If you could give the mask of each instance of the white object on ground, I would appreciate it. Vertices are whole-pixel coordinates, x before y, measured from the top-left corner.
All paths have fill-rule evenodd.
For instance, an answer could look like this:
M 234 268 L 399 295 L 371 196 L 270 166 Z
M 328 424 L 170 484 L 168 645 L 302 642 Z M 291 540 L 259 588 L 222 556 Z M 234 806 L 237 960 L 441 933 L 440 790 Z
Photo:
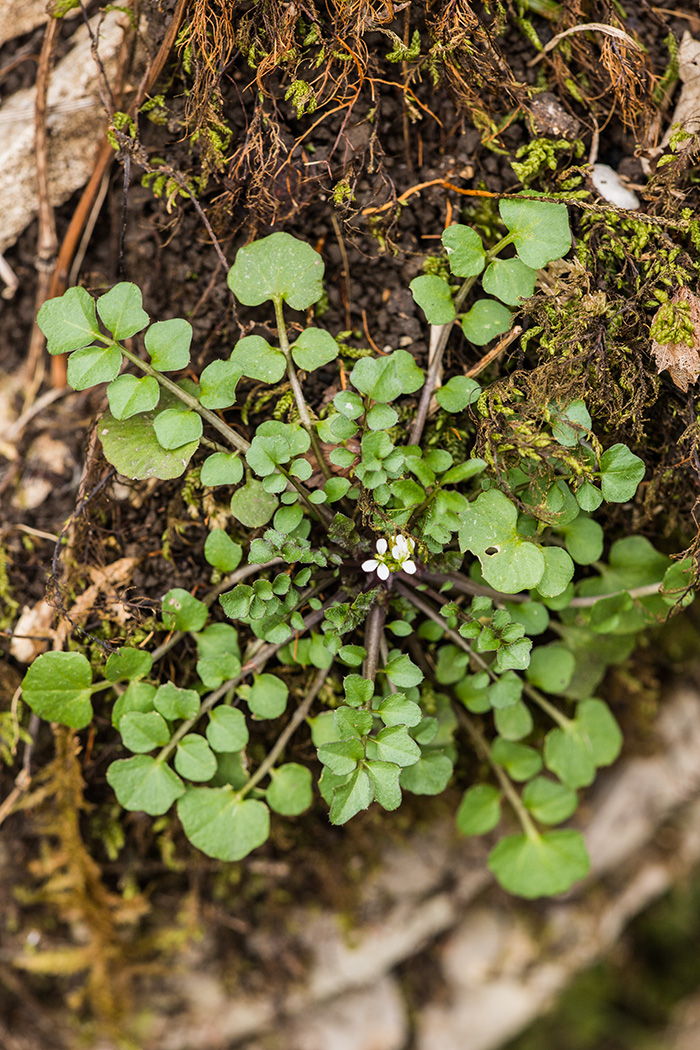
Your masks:
M 616 171 L 606 164 L 597 163 L 592 166 L 591 179 L 594 187 L 600 196 L 618 207 L 636 211 L 640 206 L 639 198 L 632 191 L 625 187 Z

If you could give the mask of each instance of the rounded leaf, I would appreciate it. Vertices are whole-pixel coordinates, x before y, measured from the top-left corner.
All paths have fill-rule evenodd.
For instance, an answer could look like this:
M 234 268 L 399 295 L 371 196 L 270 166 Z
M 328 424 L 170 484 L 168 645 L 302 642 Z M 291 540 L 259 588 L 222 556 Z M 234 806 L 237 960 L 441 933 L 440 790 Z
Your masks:
M 463 318 L 462 323 L 462 329 L 465 336 L 472 344 L 479 346 L 484 345 L 500 334 L 507 332 L 511 328 L 512 313 L 507 307 L 492 299 L 483 299 L 476 302 Z
M 119 348 L 112 345 L 107 347 L 92 346 L 77 350 L 72 353 L 68 361 L 67 372 L 67 382 L 75 390 L 82 390 L 103 382 L 111 382 L 119 373 L 121 366 L 122 356 Z
M 184 736 L 177 745 L 174 762 L 177 772 L 186 779 L 197 782 L 209 781 L 216 774 L 217 762 L 214 754 L 206 740 L 199 733 L 189 733 Z
M 456 313 L 450 288 L 446 280 L 436 275 L 422 275 L 413 279 L 410 283 L 410 289 L 414 299 L 423 312 L 429 324 L 434 325 L 441 325 L 448 324 L 455 319 Z
M 150 411 L 157 406 L 160 396 L 160 388 L 156 379 L 150 376 L 140 378 L 127 374 L 119 376 L 111 382 L 107 389 L 107 396 L 111 412 L 115 419 L 125 419 L 142 412 Z
M 567 208 L 563 205 L 533 200 L 502 200 L 499 205 L 499 211 L 504 223 L 511 234 L 519 258 L 528 266 L 536 270 L 545 266 L 548 262 L 564 257 L 571 246 L 571 236 Z M 533 196 L 532 191 L 528 191 L 528 196 Z
M 249 479 L 246 484 L 234 492 L 230 502 L 230 508 L 233 515 L 240 523 L 249 528 L 257 528 L 266 524 L 273 515 L 279 504 L 276 496 L 266 492 L 261 483 L 255 479 Z
M 231 787 L 215 788 L 202 787 L 188 789 L 178 802 L 177 811 L 187 838 L 207 856 L 226 861 L 240 860 L 266 841 L 269 836 L 269 810 L 263 802 L 250 799 L 240 800 Z
M 126 809 L 132 811 L 142 811 L 152 816 L 162 815 L 169 809 L 173 802 L 185 792 L 184 784 L 174 771 L 162 761 L 147 755 L 136 755 L 131 758 L 114 762 L 108 767 L 106 778 L 116 795 L 118 802 Z
M 149 323 L 149 317 L 142 307 L 142 292 L 135 284 L 128 282 L 120 282 L 97 300 L 97 311 L 103 323 L 117 340 L 126 339 L 140 331 Z
M 23 698 L 35 714 L 41 718 L 77 729 L 82 729 L 90 723 L 93 712 L 91 698 L 92 673 L 89 661 L 82 654 L 74 652 L 50 652 L 39 656 L 29 668 L 22 681 L 22 692 Z
M 510 893 L 529 899 L 555 895 L 566 891 L 589 873 L 590 861 L 581 833 L 573 830 L 557 830 L 535 836 L 515 835 L 502 839 L 490 853 L 488 866 L 502 887 Z
M 236 345 L 230 357 L 228 365 L 235 370 L 249 378 L 270 384 L 279 382 L 286 370 L 286 361 L 281 351 L 270 346 L 262 337 L 255 335 L 243 337 Z
M 520 299 L 529 297 L 533 294 L 537 275 L 536 270 L 526 265 L 518 258 L 505 259 L 507 260 L 496 259 L 490 264 L 483 276 L 482 281 L 483 288 L 486 293 L 494 296 L 510 306 L 517 306 Z
M 243 476 L 243 465 L 239 455 L 220 452 L 216 452 L 207 457 L 202 466 L 200 474 L 200 482 L 206 487 L 212 487 L 239 483 Z
M 179 318 L 174 318 L 169 320 L 155 323 L 149 327 L 145 335 L 144 341 L 146 349 L 150 356 L 152 365 L 160 372 L 180 370 L 186 368 L 190 360 L 190 348 L 192 337 L 192 327 L 187 320 Z
M 268 300 L 285 300 L 294 310 L 305 310 L 320 299 L 323 291 L 324 264 L 320 255 L 309 245 L 286 233 L 278 232 L 256 241 L 240 249 L 227 277 L 229 287 L 238 300 L 246 306 L 257 306 Z
M 337 358 L 339 351 L 338 345 L 328 331 L 316 328 L 308 328 L 303 331 L 297 340 L 290 348 L 293 359 L 298 367 L 309 372 L 328 364 Z
M 485 253 L 482 241 L 477 231 L 470 227 L 460 224 L 454 224 L 445 229 L 442 235 L 442 242 L 448 257 L 448 261 L 452 273 L 456 276 L 466 278 L 480 275 L 485 264 Z
M 88 346 L 97 337 L 101 335 L 96 313 L 95 302 L 85 288 L 75 287 L 67 290 L 63 295 L 48 300 L 42 304 L 37 316 L 37 324 L 47 340 L 47 350 L 52 355 L 70 352 Z
M 495 786 L 480 784 L 469 788 L 464 794 L 456 815 L 456 822 L 458 830 L 466 836 L 486 834 L 495 828 L 501 819 L 501 793 Z
M 245 718 L 242 712 L 236 708 L 220 704 L 209 713 L 209 723 L 206 729 L 206 737 L 211 747 L 217 752 L 223 753 L 239 751 L 247 745 L 249 734 Z
M 266 799 L 271 809 L 278 813 L 288 816 L 296 816 L 308 809 L 312 802 L 312 775 L 309 769 L 296 763 L 287 763 L 271 771 L 271 783 L 266 792 Z

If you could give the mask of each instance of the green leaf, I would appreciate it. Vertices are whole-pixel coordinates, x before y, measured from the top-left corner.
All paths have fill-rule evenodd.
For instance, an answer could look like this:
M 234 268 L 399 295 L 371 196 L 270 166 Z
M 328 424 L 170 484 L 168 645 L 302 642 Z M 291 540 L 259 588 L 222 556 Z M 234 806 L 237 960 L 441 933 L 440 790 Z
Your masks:
M 478 458 L 474 458 L 465 461 L 452 467 L 443 474 L 441 481 L 441 485 L 457 484 L 476 476 L 484 471 L 487 465 L 484 460 Z
M 495 300 L 489 299 L 479 299 L 464 316 L 462 320 L 462 329 L 465 336 L 471 343 L 477 346 L 485 345 L 498 335 L 506 332 L 511 328 L 512 314 L 508 308 Z
M 149 376 L 138 378 L 129 374 L 119 376 L 110 383 L 107 389 L 107 396 L 111 412 L 116 419 L 125 419 L 142 412 L 150 411 L 157 406 L 160 396 L 160 388 L 156 379 Z
M 106 679 L 113 682 L 124 680 L 134 680 L 144 677 L 149 674 L 152 666 L 152 658 L 150 652 L 128 647 L 122 647 L 116 653 L 112 653 L 106 662 L 105 675 Z
M 419 725 L 423 717 L 421 709 L 417 704 L 407 699 L 401 694 L 393 694 L 384 699 L 378 709 L 379 715 L 386 726 L 404 725 L 410 727 Z
M 597 699 L 582 700 L 577 706 L 576 720 L 589 741 L 597 767 L 611 765 L 618 757 L 622 748 L 623 737 L 618 725 L 607 704 Z
M 186 368 L 190 360 L 190 348 L 192 337 L 192 327 L 187 320 L 179 318 L 175 318 L 155 323 L 148 328 L 144 339 L 145 347 L 151 358 L 152 366 L 160 372 L 180 370 Z
M 413 356 L 404 350 L 398 350 L 379 359 L 366 357 L 356 363 L 350 375 L 351 382 L 359 391 L 370 396 L 375 401 L 385 403 L 392 401 L 402 394 L 412 393 L 422 387 L 424 380 L 423 372 L 416 364 Z
M 596 768 L 610 764 L 618 757 L 622 742 L 622 736 L 616 721 L 606 704 L 599 700 L 589 699 L 578 704 L 576 718 L 564 727 L 551 730 L 545 739 L 545 763 L 560 779 L 564 784 L 573 789 L 591 784 L 595 778 Z
M 387 430 L 394 426 L 397 422 L 399 417 L 397 412 L 392 408 L 385 404 L 376 404 L 368 412 L 366 418 L 367 425 L 372 431 Z
M 488 866 L 504 890 L 530 900 L 565 892 L 589 873 L 590 862 L 583 838 L 579 832 L 572 830 L 556 830 L 533 837 L 522 835 L 509 836 L 501 840 L 490 853 Z
M 385 669 L 384 669 L 388 677 L 394 684 L 400 688 L 409 688 L 417 685 L 423 680 L 424 674 L 417 665 L 415 665 L 407 654 L 397 654 L 390 659 Z
M 361 769 L 356 769 L 350 776 L 347 782 L 334 789 L 330 812 L 330 822 L 335 825 L 342 825 L 362 810 L 367 809 L 373 799 L 373 790 L 368 773 Z
M 608 502 L 623 503 L 632 499 L 646 471 L 645 463 L 630 451 L 625 444 L 616 444 L 604 452 L 600 460 L 601 478 L 601 490 L 603 498 Z
M 477 401 L 481 393 L 481 388 L 476 381 L 465 376 L 461 375 L 453 377 L 442 387 L 436 393 L 436 399 L 439 405 L 446 411 L 452 413 L 462 412 L 468 406 Z M 480 461 L 473 460 L 468 462 L 475 463 Z
M 68 361 L 67 372 L 67 382 L 75 390 L 82 390 L 103 382 L 111 383 L 119 373 L 122 357 L 119 348 L 112 345 L 107 347 L 92 346 L 77 350 L 72 353 Z
M 334 775 L 343 776 L 355 770 L 358 764 L 365 757 L 365 751 L 361 741 L 355 737 L 350 739 L 333 741 L 323 744 L 318 749 L 318 757 L 320 762 L 327 767 Z
M 365 762 L 365 767 L 372 783 L 374 798 L 385 810 L 392 811 L 400 807 L 402 796 L 399 781 L 401 771 L 399 766 L 393 763 L 373 760 Z
M 118 802 L 127 810 L 144 812 L 152 816 L 158 816 L 166 813 L 174 801 L 184 793 L 185 788 L 180 778 L 162 761 L 147 755 L 137 755 L 128 759 L 112 762 L 107 771 L 106 778 L 116 795 Z
M 597 633 L 606 634 L 617 630 L 624 614 L 633 608 L 634 603 L 630 595 L 626 592 L 622 592 L 597 601 L 590 610 L 590 628 Z
M 313 800 L 312 791 L 312 775 L 309 769 L 296 763 L 287 763 L 271 771 L 271 783 L 266 792 L 266 799 L 271 809 L 285 816 L 295 816 L 301 814 L 311 806 Z
M 266 524 L 273 515 L 279 504 L 277 497 L 266 492 L 260 481 L 250 478 L 245 485 L 235 491 L 230 502 L 230 508 L 233 515 L 240 523 L 249 528 L 257 528 Z
M 503 739 L 511 741 L 518 741 L 529 735 L 533 728 L 533 720 L 529 708 L 520 700 L 518 703 L 505 709 L 496 709 L 494 713 L 494 721 L 497 732 Z
M 283 354 L 280 350 L 273 348 L 260 336 L 253 335 L 242 338 L 236 345 L 228 362 L 231 367 L 246 376 L 259 381 L 272 384 L 280 381 L 286 370 L 286 362 Z
M 147 326 L 150 318 L 142 308 L 142 295 L 140 290 L 136 285 L 129 282 L 120 282 L 97 300 L 97 311 L 103 323 L 117 340 L 127 339 Z
M 215 756 L 204 737 L 196 733 L 189 733 L 184 736 L 177 745 L 174 762 L 177 772 L 183 777 L 192 781 L 201 782 L 210 780 L 215 774 L 217 767 L 217 762 Z
M 545 571 L 545 559 L 540 547 L 517 535 L 517 510 L 504 494 L 495 488 L 481 494 L 476 501 L 470 503 L 462 515 L 459 536 L 460 549 L 472 551 L 479 559 L 484 577 L 487 582 L 500 591 L 511 594 L 537 586 Z
M 410 283 L 410 289 L 416 303 L 422 310 L 429 324 L 434 325 L 447 325 L 455 319 L 456 313 L 449 285 L 446 280 L 436 275 L 422 275 L 413 279 Z
M 560 643 L 555 643 L 545 646 L 538 646 L 532 653 L 530 664 L 526 671 L 526 677 L 531 684 L 547 692 L 554 694 L 560 694 L 565 691 L 573 675 L 575 667 L 575 658 L 570 650 Z
M 552 423 L 552 433 L 556 441 L 564 447 L 576 447 L 582 439 L 586 438 L 591 429 L 592 423 L 591 417 L 584 402 L 578 399 L 570 404 L 562 411 L 557 412 L 557 421 Z
M 345 739 L 359 738 L 370 733 L 373 723 L 373 717 L 371 712 L 348 706 L 343 706 L 336 709 L 334 713 L 335 722 L 340 738 Z
M 400 785 L 413 794 L 430 796 L 441 794 L 445 789 L 453 773 L 453 764 L 449 757 L 440 749 L 426 751 L 416 763 L 401 770 Z
M 369 702 L 372 697 L 374 689 L 373 682 L 364 678 L 360 675 L 356 674 L 351 674 L 343 677 L 343 684 L 347 705 L 354 707 L 359 707 Z
M 170 451 L 192 443 L 198 443 L 203 433 L 203 422 L 201 416 L 193 411 L 182 411 L 175 408 L 163 410 L 156 415 L 153 422 L 154 431 L 158 442 L 162 448 Z
M 505 768 L 512 779 L 518 781 L 528 780 L 539 772 L 542 766 L 542 760 L 538 751 L 531 747 L 515 742 L 505 740 L 497 737 L 492 746 L 492 757 L 494 762 Z
M 446 228 L 442 235 L 442 243 L 446 251 L 451 271 L 455 276 L 464 278 L 478 276 L 483 270 L 485 263 L 485 253 L 482 241 L 477 231 L 470 227 L 460 224 L 454 224 Z
M 309 245 L 286 233 L 278 232 L 254 242 L 240 249 L 228 274 L 228 286 L 240 302 L 248 306 L 257 306 L 268 300 L 283 299 L 294 310 L 305 310 L 320 299 L 323 292 L 324 265 L 321 256 Z
M 421 752 L 419 745 L 409 736 L 406 726 L 390 726 L 381 730 L 374 739 L 376 745 L 378 758 L 383 761 L 392 762 L 402 767 L 412 765 L 420 759 Z
M 603 530 L 598 523 L 587 517 L 581 515 L 572 522 L 558 529 L 563 535 L 567 550 L 576 564 L 587 565 L 599 560 L 603 554 L 604 538 Z
M 578 489 L 575 495 L 580 507 L 584 512 L 591 513 L 595 511 L 600 506 L 603 501 L 603 497 L 601 491 L 592 484 L 588 482 L 584 482 Z
M 545 605 L 534 600 L 522 603 L 506 603 L 506 607 L 513 621 L 522 624 L 528 636 L 536 636 L 545 632 L 549 624 L 549 613 Z
M 249 734 L 245 717 L 239 709 L 224 705 L 218 705 L 209 714 L 209 723 L 206 728 L 206 738 L 215 752 L 238 752 L 248 744 Z
M 501 820 L 501 792 L 493 785 L 479 784 L 471 787 L 464 794 L 456 815 L 457 828 L 463 835 L 468 836 L 485 834 L 493 830 Z
M 158 687 L 153 700 L 153 706 L 163 717 L 169 721 L 195 718 L 199 712 L 200 702 L 198 693 L 194 690 L 177 687 L 173 682 L 168 682 Z
M 121 718 L 127 711 L 134 710 L 147 712 L 154 709 L 153 703 L 156 692 L 156 687 L 150 684 L 139 681 L 132 681 L 123 694 L 117 698 L 112 709 L 111 719 L 113 727 L 118 728 Z
M 237 861 L 242 859 L 266 841 L 269 836 L 269 810 L 263 802 L 251 799 L 240 799 L 230 787 L 215 788 L 201 787 L 188 789 L 178 802 L 177 811 L 185 833 L 190 842 L 208 856 L 225 861 Z
M 168 743 L 170 736 L 170 731 L 166 722 L 162 716 L 155 711 L 146 712 L 134 711 L 128 711 L 121 718 L 119 722 L 119 731 L 125 747 L 132 752 L 141 753 L 149 752 Z
M 335 360 L 339 352 L 338 345 L 328 331 L 316 328 L 309 328 L 304 330 L 296 341 L 290 348 L 293 360 L 299 368 L 309 372 L 321 367 Z
M 48 652 L 36 658 L 25 674 L 22 684 L 22 697 L 35 714 L 41 718 L 77 729 L 82 729 L 90 723 L 93 712 L 91 700 L 92 673 L 89 661 L 82 654 L 75 652 Z
M 548 262 L 564 257 L 571 247 L 571 236 L 567 210 L 564 205 L 528 200 L 502 200 L 499 204 L 499 211 L 505 225 L 513 238 L 512 242 L 522 262 L 536 270 L 545 266 Z M 532 190 L 527 192 L 532 197 Z
M 79 287 L 69 288 L 62 296 L 47 300 L 40 308 L 37 318 L 37 324 L 47 340 L 47 350 L 52 355 L 66 353 L 85 347 L 101 336 L 94 301 L 85 288 Z
M 109 412 L 105 412 L 98 424 L 98 432 L 106 459 L 124 476 L 138 480 L 142 480 L 154 477 L 166 480 L 178 477 L 184 472 L 199 444 L 199 440 L 194 440 L 172 451 L 165 450 L 158 441 L 154 429 L 154 414 L 152 411 L 119 421 Z M 181 404 L 169 391 L 161 391 L 160 406 L 164 408 L 171 407 L 176 403 Z
M 233 405 L 236 400 L 236 389 L 242 373 L 231 360 L 227 361 L 214 361 L 205 368 L 201 374 L 200 379 L 201 387 L 199 397 L 200 403 L 206 408 L 212 410 L 223 410 Z
M 208 534 L 204 547 L 204 556 L 209 564 L 223 572 L 228 573 L 234 571 L 240 563 L 242 556 L 242 547 L 228 536 L 224 529 L 214 529 Z
M 185 590 L 181 588 L 173 588 L 164 595 L 162 606 L 162 621 L 167 628 L 182 631 L 198 631 L 203 628 L 208 616 L 208 608 L 206 604 L 193 597 Z
M 243 476 L 243 466 L 239 454 L 233 454 L 218 452 L 208 456 L 201 467 L 200 480 L 204 487 L 213 487 L 223 485 L 234 485 L 239 483 Z
M 537 275 L 536 270 L 526 265 L 518 258 L 512 258 L 506 260 L 496 259 L 490 264 L 483 276 L 482 281 L 483 288 L 486 293 L 494 296 L 510 306 L 517 306 L 521 298 L 527 298 L 533 295 Z
M 578 804 L 578 799 L 575 791 L 561 783 L 542 777 L 536 777 L 525 786 L 522 795 L 522 801 L 525 806 L 539 822 L 550 825 L 561 823 L 574 814 Z
M 504 710 L 517 704 L 521 698 L 523 686 L 522 679 L 511 671 L 506 671 L 489 689 L 489 700 L 492 707 L 498 710 Z
M 271 719 L 279 717 L 286 710 L 288 695 L 288 688 L 285 682 L 273 674 L 263 674 L 254 676 L 254 682 L 245 698 L 251 712 L 260 719 Z
M 538 593 L 545 597 L 554 597 L 565 591 L 574 573 L 574 564 L 567 551 L 560 547 L 549 546 L 541 548 L 545 562 L 545 571 L 537 586 Z

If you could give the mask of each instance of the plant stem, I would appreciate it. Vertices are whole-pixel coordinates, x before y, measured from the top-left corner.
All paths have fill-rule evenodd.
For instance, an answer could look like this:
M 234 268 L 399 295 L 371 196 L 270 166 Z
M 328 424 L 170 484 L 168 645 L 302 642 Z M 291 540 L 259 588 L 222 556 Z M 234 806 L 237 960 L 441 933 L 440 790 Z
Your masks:
M 147 375 L 156 379 L 160 385 L 167 389 L 177 397 L 192 410 L 196 412 L 224 437 L 227 443 L 241 453 L 247 452 L 250 447 L 249 443 L 241 437 L 215 414 L 201 405 L 197 398 L 183 390 L 175 383 L 120 344 L 116 344 L 123 355 L 133 364 Z
M 443 326 L 427 373 L 415 419 L 410 434 L 408 444 L 413 445 L 418 445 L 420 441 L 427 417 L 431 399 L 435 389 L 442 365 L 443 354 L 455 321 L 454 320 Z M 459 310 L 476 280 L 476 275 L 465 280 L 454 298 L 455 311 Z
M 224 592 L 249 576 L 254 575 L 281 564 L 287 564 L 281 557 L 262 564 L 248 564 L 230 574 L 206 594 L 202 600 L 207 606 L 211 606 L 216 599 Z M 151 653 L 153 663 L 157 662 L 189 632 L 181 631 L 176 631 Z
M 488 762 L 519 821 L 525 833 L 529 838 L 536 839 L 540 837 L 538 830 L 506 773 L 492 758 L 491 750 L 485 738 L 478 727 L 460 705 L 455 705 L 458 719 L 467 731 L 477 749 Z
M 474 650 L 462 636 L 447 625 L 443 617 L 409 588 L 404 586 L 397 581 L 394 586 L 401 593 L 417 608 L 432 620 L 440 625 L 453 643 L 467 653 L 491 678 L 495 682 L 498 678 L 488 663 L 478 654 Z M 561 728 L 565 729 L 571 724 L 570 720 L 557 709 L 533 687 L 527 683 L 523 683 L 523 691 L 555 721 Z
M 365 647 L 367 654 L 363 667 L 363 677 L 368 680 L 374 681 L 376 675 L 380 653 L 380 649 L 387 609 L 385 603 L 377 600 L 372 606 L 367 617 L 365 627 Z
M 237 793 L 239 798 L 245 797 L 268 773 L 274 766 L 278 758 L 297 729 L 305 720 L 309 710 L 330 673 L 330 669 L 321 669 L 316 676 L 305 699 L 295 711 L 287 725 L 265 759 L 248 781 Z
M 291 354 L 284 318 L 282 302 L 280 297 L 273 298 L 280 348 L 285 357 L 288 377 L 302 425 L 309 436 L 314 454 L 321 470 L 327 479 L 331 477 L 331 472 L 322 451 L 316 430 L 310 416 L 299 381 Z
M 279 643 L 266 643 L 253 658 L 247 661 L 235 677 L 225 682 L 201 702 L 198 713 L 192 718 L 187 720 L 180 725 L 166 745 L 162 748 L 157 757 L 156 761 L 161 762 L 166 761 L 179 742 L 193 727 L 204 714 L 213 708 L 218 701 L 231 689 L 236 687 L 246 677 L 260 667 L 286 644 L 289 640 Z M 325 614 L 325 608 L 328 603 L 324 603 L 324 607 L 311 613 L 304 621 L 304 633 L 322 620 Z

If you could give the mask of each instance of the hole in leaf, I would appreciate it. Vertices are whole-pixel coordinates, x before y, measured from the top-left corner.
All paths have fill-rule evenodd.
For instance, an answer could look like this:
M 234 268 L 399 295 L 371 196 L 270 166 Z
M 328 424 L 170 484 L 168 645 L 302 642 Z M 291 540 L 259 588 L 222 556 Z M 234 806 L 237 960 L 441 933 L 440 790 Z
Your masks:
M 485 549 L 484 553 L 487 555 L 494 555 L 499 553 L 500 548 L 493 545 Z

